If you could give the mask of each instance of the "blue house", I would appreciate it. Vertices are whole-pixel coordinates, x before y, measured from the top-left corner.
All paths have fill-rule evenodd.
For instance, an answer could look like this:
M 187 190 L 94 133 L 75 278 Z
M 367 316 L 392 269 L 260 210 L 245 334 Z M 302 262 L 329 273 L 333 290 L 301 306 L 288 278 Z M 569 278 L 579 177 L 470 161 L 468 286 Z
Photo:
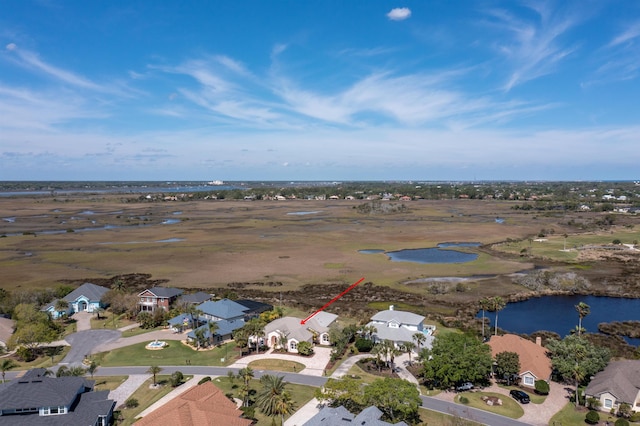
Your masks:
M 79 312 L 95 312 L 97 308 L 105 308 L 102 298 L 109 289 L 107 288 L 90 283 L 85 283 L 74 290 L 63 298 L 68 304 L 67 311 L 58 311 L 55 307 L 58 300 L 57 299 L 45 306 L 42 310 L 49 313 L 52 318 L 56 319 L 62 316 L 69 315 Z

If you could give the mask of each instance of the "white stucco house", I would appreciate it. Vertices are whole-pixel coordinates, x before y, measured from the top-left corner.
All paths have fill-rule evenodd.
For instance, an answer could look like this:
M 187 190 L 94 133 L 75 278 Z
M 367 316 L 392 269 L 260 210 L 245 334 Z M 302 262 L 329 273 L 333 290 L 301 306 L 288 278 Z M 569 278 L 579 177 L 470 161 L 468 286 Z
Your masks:
M 300 342 L 305 341 L 313 344 L 330 345 L 329 328 L 336 320 L 338 316 L 334 314 L 323 311 L 316 314 L 303 325 L 301 323 L 302 319 L 295 317 L 285 317 L 277 319 L 266 325 L 264 330 L 265 332 L 266 345 L 271 348 L 284 348 L 288 352 L 297 353 L 297 346 Z
M 433 341 L 434 325 L 424 325 L 424 321 L 425 317 L 411 312 L 395 310 L 394 306 L 390 305 L 389 309 L 375 314 L 367 325 L 375 327 L 376 331 L 371 335 L 374 342 L 389 340 L 393 342 L 397 346 L 405 342 L 414 342 L 413 335 L 416 333 L 423 333 L 426 339 L 421 348 L 431 348 Z
M 610 362 L 606 368 L 595 375 L 587 387 L 585 391 L 586 398 L 597 398 L 600 402 L 600 410 L 608 412 L 612 410 L 617 410 L 622 403 L 630 404 L 631 409 L 635 412 L 640 412 L 640 360 L 622 360 Z
M 95 312 L 96 309 L 105 307 L 102 301 L 102 297 L 110 289 L 90 283 L 85 283 L 74 290 L 63 298 L 68 304 L 68 311 L 57 311 L 56 308 L 57 299 L 45 306 L 42 310 L 46 312 L 50 313 L 51 317 L 55 319 L 65 315 L 71 315 L 78 312 Z

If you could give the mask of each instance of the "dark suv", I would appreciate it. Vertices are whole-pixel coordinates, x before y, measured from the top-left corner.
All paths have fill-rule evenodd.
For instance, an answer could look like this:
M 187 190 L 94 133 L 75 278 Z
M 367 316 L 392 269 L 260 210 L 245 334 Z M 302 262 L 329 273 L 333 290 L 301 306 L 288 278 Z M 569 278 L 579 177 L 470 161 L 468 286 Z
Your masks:
M 509 395 L 523 404 L 526 404 L 530 402 L 530 398 L 528 394 L 520 390 L 511 390 Z

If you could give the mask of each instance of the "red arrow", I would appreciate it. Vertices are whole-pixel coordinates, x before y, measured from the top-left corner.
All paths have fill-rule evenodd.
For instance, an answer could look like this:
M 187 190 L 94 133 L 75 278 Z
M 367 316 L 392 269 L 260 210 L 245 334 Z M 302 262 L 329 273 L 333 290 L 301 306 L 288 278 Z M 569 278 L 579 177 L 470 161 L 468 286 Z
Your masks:
M 365 279 L 363 276 L 362 278 L 350 286 L 341 293 L 335 297 L 318 310 L 313 313 L 306 318 L 302 320 L 301 321 L 302 326 L 303 325 L 309 320 L 317 314 L 325 309 L 348 292 L 354 288 L 359 284 Z

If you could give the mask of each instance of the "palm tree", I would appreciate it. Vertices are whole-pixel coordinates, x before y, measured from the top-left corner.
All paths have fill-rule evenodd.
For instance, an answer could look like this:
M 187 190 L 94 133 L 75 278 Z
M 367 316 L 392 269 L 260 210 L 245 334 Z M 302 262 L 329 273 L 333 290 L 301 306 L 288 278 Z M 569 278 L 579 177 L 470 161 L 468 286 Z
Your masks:
M 210 320 L 209 322 L 208 320 L 208 327 L 209 333 L 210 343 L 213 347 L 214 342 L 214 338 L 216 333 L 219 328 L 219 325 L 215 322 Z
M 288 391 L 284 391 L 277 400 L 275 406 L 276 410 L 281 417 L 281 425 L 284 425 L 284 419 L 285 415 L 291 415 L 295 410 L 295 403 L 291 397 L 290 393 Z
M 157 386 L 157 382 L 156 377 L 162 370 L 162 368 L 156 365 L 151 365 L 147 371 L 148 374 L 152 374 L 153 376 L 153 385 L 154 387 Z
M 256 404 L 261 411 L 269 417 L 281 416 L 284 421 L 284 415 L 289 414 L 294 410 L 294 404 L 289 394 L 285 389 L 286 382 L 283 381 L 283 376 L 265 375 L 260 378 L 262 388 L 258 393 L 256 399 Z
M 241 394 L 243 402 L 243 406 L 248 406 L 249 402 L 248 398 L 250 391 L 250 381 L 254 376 L 254 372 L 250 367 L 246 367 L 239 370 L 238 375 L 243 381 L 243 386 L 241 389 Z
M 12 369 L 18 366 L 13 360 L 4 358 L 0 363 L 0 369 L 2 376 L 2 383 L 5 383 L 5 375 L 7 371 Z
M 422 348 L 422 346 L 426 341 L 427 339 L 423 332 L 417 332 L 413 334 L 412 339 L 416 344 L 418 348 L 418 352 L 420 352 Z
M 479 304 L 482 311 L 482 337 L 484 341 L 485 333 L 485 311 L 489 309 L 490 305 L 490 299 L 486 297 L 485 297 L 480 300 Z
M 403 342 L 401 345 L 401 350 L 409 355 L 409 365 L 413 364 L 412 363 L 411 355 L 414 348 L 415 350 L 416 346 L 413 342 Z
M 503 309 L 506 305 L 506 303 L 503 298 L 499 296 L 496 296 L 489 299 L 489 310 L 493 312 L 495 312 L 495 335 L 497 335 L 498 331 L 498 312 Z
M 87 371 L 90 375 L 92 379 L 94 375 L 94 374 L 98 367 L 97 363 L 95 361 L 91 361 L 91 362 L 87 368 L 86 372 Z
M 582 322 L 583 318 L 590 314 L 590 306 L 583 302 L 579 302 L 575 307 L 575 308 L 579 315 L 578 335 L 580 336 L 581 335 L 582 327 Z

